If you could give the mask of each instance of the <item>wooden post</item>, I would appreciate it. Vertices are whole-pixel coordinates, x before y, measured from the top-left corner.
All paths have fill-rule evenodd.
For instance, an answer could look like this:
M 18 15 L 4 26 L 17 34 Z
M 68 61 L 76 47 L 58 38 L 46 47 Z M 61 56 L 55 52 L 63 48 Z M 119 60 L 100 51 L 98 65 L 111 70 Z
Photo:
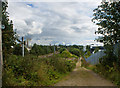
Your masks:
M 54 55 L 55 53 L 55 43 L 54 45 Z
M 24 58 L 24 37 L 22 37 L 22 55 Z

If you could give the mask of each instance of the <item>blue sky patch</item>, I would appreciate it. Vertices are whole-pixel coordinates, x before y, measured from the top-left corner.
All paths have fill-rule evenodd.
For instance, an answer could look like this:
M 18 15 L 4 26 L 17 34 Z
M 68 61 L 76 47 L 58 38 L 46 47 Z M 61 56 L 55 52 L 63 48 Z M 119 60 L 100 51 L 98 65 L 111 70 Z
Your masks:
M 32 4 L 27 4 L 28 6 L 33 7 L 35 6 Z

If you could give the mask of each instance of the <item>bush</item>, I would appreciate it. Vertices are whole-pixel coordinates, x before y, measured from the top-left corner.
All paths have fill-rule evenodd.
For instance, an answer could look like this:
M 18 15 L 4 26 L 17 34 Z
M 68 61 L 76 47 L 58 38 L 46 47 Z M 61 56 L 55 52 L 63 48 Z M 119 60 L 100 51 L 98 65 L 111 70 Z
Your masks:
M 49 58 L 39 58 L 35 56 L 29 55 L 24 57 L 24 58 L 20 56 L 16 56 L 14 55 L 10 56 L 5 60 L 4 61 L 3 78 L 3 86 L 39 86 L 37 85 L 42 86 L 46 86 L 50 85 L 54 83 L 59 79 L 61 78 L 61 76 L 71 71 L 72 71 L 72 70 L 75 66 L 75 61 L 72 61 L 61 58 L 61 55 L 57 54 L 59 55 L 55 55 Z
M 113 67 L 113 63 L 115 63 L 117 59 L 115 56 L 111 56 L 105 55 L 107 56 L 103 56 L 103 57 L 99 59 L 99 61 L 101 64 L 101 65 L 105 66 L 106 65 L 110 65 L 108 66 Z
M 22 48 L 20 44 L 16 44 L 18 45 L 15 45 L 13 50 L 13 54 L 16 55 L 22 56 Z M 29 53 L 26 47 L 24 47 L 25 55 L 29 54 Z
M 84 58 L 82 58 L 81 62 L 82 62 L 81 66 L 84 67 L 88 67 L 89 66 L 89 62 L 88 64 Z
M 70 58 L 72 55 L 69 51 L 65 50 L 61 53 L 62 58 L 63 57 L 66 58 Z
M 97 73 L 110 80 L 115 84 L 119 86 L 120 88 L 120 72 L 116 71 L 114 68 L 107 65 L 103 66 L 102 64 L 98 64 L 95 66 L 93 66 L 91 70 L 92 70 Z M 88 66 L 88 68 L 89 68 L 89 67 Z
M 63 48 L 59 49 L 59 52 L 61 53 L 66 50 L 66 48 Z
M 85 55 L 85 58 L 87 58 L 91 56 L 91 52 L 89 51 L 87 51 Z
M 80 55 L 80 50 L 75 48 L 71 48 L 70 50 L 69 48 L 70 53 L 71 53 L 79 57 Z

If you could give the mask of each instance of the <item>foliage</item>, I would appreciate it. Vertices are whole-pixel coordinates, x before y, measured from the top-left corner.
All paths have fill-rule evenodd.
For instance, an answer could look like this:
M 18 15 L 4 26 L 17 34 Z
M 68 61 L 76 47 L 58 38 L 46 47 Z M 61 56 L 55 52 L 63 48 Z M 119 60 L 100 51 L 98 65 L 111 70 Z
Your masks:
M 3 49 L 3 57 L 7 56 L 5 57 L 7 57 L 8 54 L 12 54 L 13 50 L 11 47 L 12 46 L 16 45 L 15 44 L 15 40 L 17 39 L 16 34 L 13 29 L 13 24 L 12 20 L 9 19 L 8 12 L 7 11 L 8 3 L 2 2 L 2 26 L 4 26 L 4 29 L 2 29 L 2 41 L 3 47 L 2 45 Z
M 115 70 L 114 68 L 107 65 L 104 66 L 100 64 L 99 64 L 95 66 L 92 66 L 92 70 L 97 73 L 110 80 L 116 85 L 119 87 L 120 87 L 120 72 Z
M 45 46 L 34 44 L 30 52 L 30 54 L 37 55 L 35 56 L 44 55 L 49 53 L 53 53 L 54 51 L 54 46 Z M 55 46 L 55 50 L 57 51 L 57 46 Z
M 76 63 L 78 59 L 78 56 L 75 55 L 70 53 L 68 50 L 65 50 L 59 55 L 63 58 L 67 58 L 73 60 L 74 58 Z
M 13 52 L 14 55 L 22 55 L 22 48 L 20 44 L 16 44 L 14 47 Z M 27 49 L 26 48 L 25 46 L 24 49 L 25 55 L 29 54 Z
M 81 57 L 84 57 L 85 53 L 83 50 L 80 50 L 80 53 Z
M 35 56 L 31 55 L 25 56 L 24 58 L 20 56 L 17 56 L 13 55 L 9 56 L 6 60 L 4 60 L 3 79 L 3 86 L 46 86 L 51 85 L 55 83 L 63 76 L 69 72 L 72 71 L 73 68 L 75 68 L 75 64 L 76 62 L 72 60 L 63 59 L 60 54 L 47 58 L 39 58 Z
M 83 50 L 83 46 L 81 45 L 71 45 L 67 46 L 67 48 L 68 50 L 72 48 L 77 48 L 75 49 Z
M 68 50 L 64 50 L 61 54 L 61 56 L 66 58 L 70 58 L 72 55 Z
M 86 47 L 86 51 L 90 51 L 90 45 L 87 45 Z
M 59 51 L 61 53 L 67 49 L 65 48 L 60 48 Z
M 94 53 L 97 53 L 99 50 L 98 46 L 96 49 L 95 47 Z
M 95 65 L 91 65 L 87 63 L 84 63 L 84 65 L 81 65 L 88 69 L 92 70 L 103 77 L 109 80 L 111 80 L 111 82 L 113 82 L 116 86 L 117 84 L 118 88 L 120 87 L 120 72 L 115 69 L 113 68 L 115 67 L 110 67 L 109 65 L 105 65 L 99 64 Z
M 89 66 L 89 62 L 88 64 L 84 58 L 82 58 L 81 63 L 82 63 L 81 66 L 84 67 L 88 67 Z
M 120 5 L 119 7 L 120 2 L 119 0 L 119 2 L 115 2 L 109 3 L 110 2 L 105 2 L 98 6 L 98 8 L 94 9 L 94 18 L 91 20 L 99 26 L 98 31 L 97 29 L 96 33 L 104 35 L 101 37 L 97 39 L 99 40 L 97 41 L 102 42 L 106 45 L 106 44 L 110 44 L 111 45 L 116 43 L 120 41 L 120 29 L 119 31 L 120 25 Z
M 76 48 L 71 48 L 70 47 L 69 52 L 79 57 L 80 55 L 80 50 Z
M 87 51 L 85 55 L 85 58 L 89 58 L 87 57 L 91 56 L 91 52 L 89 51 Z

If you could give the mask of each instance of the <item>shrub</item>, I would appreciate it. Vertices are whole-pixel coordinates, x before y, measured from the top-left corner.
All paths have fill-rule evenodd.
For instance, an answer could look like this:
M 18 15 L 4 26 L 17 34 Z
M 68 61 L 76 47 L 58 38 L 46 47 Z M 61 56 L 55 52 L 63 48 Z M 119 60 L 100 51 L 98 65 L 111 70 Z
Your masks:
M 87 57 L 91 56 L 91 52 L 89 51 L 87 51 L 85 55 L 85 58 L 89 58 Z
M 79 57 L 80 55 L 80 50 L 75 48 L 72 48 L 68 51 L 71 51 L 69 52 Z
M 63 75 L 67 73 L 68 72 L 72 71 L 72 70 L 75 66 L 75 62 L 73 61 L 71 61 L 61 58 L 61 55 L 57 54 L 59 55 L 55 55 L 49 58 L 39 58 L 35 56 L 29 55 L 24 57 L 12 55 L 7 58 L 4 62 L 3 77 L 4 81 L 3 79 L 3 86 L 39 86 L 37 85 L 42 86 L 47 86 L 52 84 L 56 82 L 56 80 L 58 80 Z
M 18 44 L 14 46 L 13 53 L 14 55 L 18 55 L 22 56 L 22 48 L 20 44 Z M 25 55 L 29 54 L 27 49 L 28 48 L 24 47 Z
M 67 58 L 71 57 L 72 56 L 70 52 L 66 50 L 64 50 L 61 54 L 62 57 Z
M 63 48 L 59 49 L 59 52 L 61 53 L 66 50 L 66 48 Z

